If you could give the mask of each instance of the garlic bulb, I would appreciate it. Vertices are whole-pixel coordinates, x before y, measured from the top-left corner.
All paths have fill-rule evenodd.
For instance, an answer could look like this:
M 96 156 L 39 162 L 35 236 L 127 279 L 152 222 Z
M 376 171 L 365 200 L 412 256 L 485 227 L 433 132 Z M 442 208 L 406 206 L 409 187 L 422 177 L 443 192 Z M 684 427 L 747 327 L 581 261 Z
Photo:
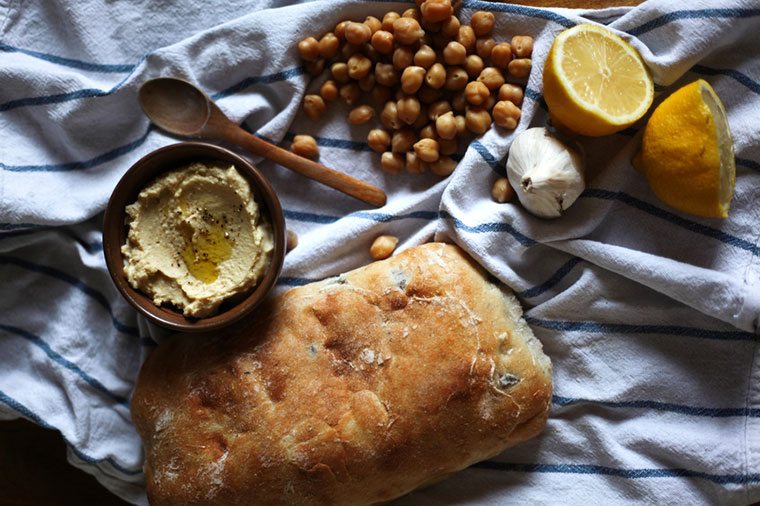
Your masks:
M 523 206 L 534 215 L 547 218 L 559 217 L 577 198 L 585 188 L 584 179 L 584 171 L 580 155 L 550 134 L 546 128 L 530 128 L 518 135 L 513 142 L 510 149 L 507 164 L 507 176 L 519 199 Z

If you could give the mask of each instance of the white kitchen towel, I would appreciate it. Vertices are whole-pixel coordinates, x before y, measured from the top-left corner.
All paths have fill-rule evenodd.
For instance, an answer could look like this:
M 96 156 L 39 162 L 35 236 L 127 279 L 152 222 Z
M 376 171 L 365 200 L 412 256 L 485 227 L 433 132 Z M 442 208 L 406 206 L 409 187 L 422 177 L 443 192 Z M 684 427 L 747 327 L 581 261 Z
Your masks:
M 541 436 L 396 503 L 401 504 L 662 504 L 746 504 L 760 500 L 760 382 L 758 320 L 760 313 L 760 62 L 760 1 L 678 2 L 651 0 L 637 7 L 593 11 L 535 8 L 475 0 L 462 1 L 463 21 L 480 9 L 495 12 L 497 40 L 528 33 L 536 38 L 533 65 L 518 132 L 492 129 L 463 150 L 458 168 L 450 178 L 385 174 L 365 141 L 370 126 L 348 127 L 346 106 L 334 102 L 321 122 L 312 122 L 299 111 L 301 98 L 320 84 L 304 71 L 294 46 L 301 37 L 329 32 L 338 21 L 409 8 L 409 3 L 324 0 L 296 5 L 264 1 L 50 2 L 46 0 L 0 0 L 0 418 L 24 417 L 61 433 L 69 448 L 69 460 L 129 502 L 145 504 L 141 444 L 129 418 L 129 399 L 140 364 L 160 338 L 120 297 L 105 270 L 100 229 L 103 209 L 115 184 L 131 164 L 151 150 L 178 140 L 150 126 L 135 102 L 139 84 L 158 75 L 184 77 L 206 90 L 229 116 L 257 134 L 287 145 L 295 133 L 316 135 L 323 162 L 385 188 L 390 201 L 376 210 L 265 161 L 260 164 L 281 197 L 288 226 L 299 235 L 299 246 L 287 256 L 279 290 L 333 275 L 369 263 L 368 247 L 374 237 L 385 232 L 399 237 L 401 250 L 434 238 L 456 242 L 519 295 L 529 322 L 553 361 L 555 387 L 551 419 Z M 546 123 L 541 81 L 543 61 L 553 38 L 562 30 L 582 22 L 603 23 L 630 41 L 652 69 L 659 101 L 682 85 L 702 77 L 711 83 L 726 106 L 735 143 L 737 167 L 736 191 L 729 220 L 709 220 L 681 214 L 657 200 L 629 161 L 639 143 L 642 123 L 613 136 L 582 141 L 588 157 L 589 187 L 564 217 L 553 221 L 534 218 L 517 204 L 500 205 L 490 201 L 490 185 L 504 170 L 504 158 L 516 133 Z

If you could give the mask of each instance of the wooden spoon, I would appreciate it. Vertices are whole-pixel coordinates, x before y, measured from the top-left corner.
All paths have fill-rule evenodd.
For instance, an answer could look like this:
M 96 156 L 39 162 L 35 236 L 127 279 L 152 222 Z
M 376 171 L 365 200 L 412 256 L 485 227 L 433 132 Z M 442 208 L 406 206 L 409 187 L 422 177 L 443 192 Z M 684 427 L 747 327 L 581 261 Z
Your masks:
M 266 158 L 300 174 L 377 207 L 385 206 L 386 196 L 383 190 L 367 183 L 281 148 L 248 133 L 227 117 L 205 93 L 189 82 L 174 78 L 158 78 L 144 82 L 139 91 L 139 101 L 143 110 L 153 123 L 165 130 L 176 135 L 227 141 L 240 146 L 259 156 Z

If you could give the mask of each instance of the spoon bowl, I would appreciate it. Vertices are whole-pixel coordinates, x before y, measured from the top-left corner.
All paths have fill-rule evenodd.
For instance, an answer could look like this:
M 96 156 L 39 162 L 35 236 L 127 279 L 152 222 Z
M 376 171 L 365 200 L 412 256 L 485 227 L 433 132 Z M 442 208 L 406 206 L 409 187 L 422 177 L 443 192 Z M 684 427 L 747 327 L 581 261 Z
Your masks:
M 207 124 L 211 115 L 211 111 L 209 106 L 210 100 L 203 92 L 188 82 L 173 78 L 159 78 L 148 81 L 140 88 L 138 99 L 143 110 L 153 123 L 173 134 L 183 136 L 194 136 L 199 134 Z

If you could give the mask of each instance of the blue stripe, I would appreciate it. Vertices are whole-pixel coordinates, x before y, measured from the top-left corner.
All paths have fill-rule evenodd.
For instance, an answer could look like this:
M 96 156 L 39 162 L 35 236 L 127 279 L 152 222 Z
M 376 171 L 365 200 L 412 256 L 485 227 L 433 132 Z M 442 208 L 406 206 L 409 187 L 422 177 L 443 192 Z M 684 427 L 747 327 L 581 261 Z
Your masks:
M 760 84 L 741 72 L 731 69 L 720 69 L 712 68 L 701 65 L 694 65 L 690 70 L 696 73 L 713 76 L 716 75 L 721 75 L 730 77 L 742 84 L 756 94 L 760 95 Z
M 452 222 L 456 228 L 471 233 L 507 232 L 522 245 L 526 247 L 537 245 L 537 241 L 526 236 L 518 231 L 508 223 L 498 222 L 483 223 L 475 226 L 470 226 L 445 211 L 441 211 L 441 217 Z
M 43 428 L 51 430 L 60 430 L 48 423 L 30 409 L 0 390 L 0 401 L 24 417 L 32 421 Z M 83 461 L 88 463 L 97 465 L 106 462 L 115 469 L 124 474 L 132 476 L 142 475 L 142 469 L 129 469 L 118 463 L 110 457 L 105 459 L 97 459 L 86 454 L 75 448 L 64 436 L 64 440 L 69 448 Z
M 737 165 L 741 165 L 756 171 L 760 172 L 760 163 L 750 159 L 735 157 L 735 161 Z
M 277 283 L 278 285 L 289 286 L 297 287 L 306 285 L 310 283 L 321 281 L 321 279 L 308 278 L 298 277 L 280 277 Z
M 0 257 L 0 264 L 9 264 L 35 272 L 47 275 L 67 283 L 74 287 L 97 302 L 106 309 L 110 316 L 114 327 L 120 332 L 137 337 L 139 337 L 139 330 L 135 327 L 120 322 L 115 316 L 109 301 L 103 294 L 76 278 L 60 270 L 47 266 L 32 263 L 18 258 L 10 257 Z
M 287 210 L 286 208 L 283 212 L 286 219 L 297 221 L 324 224 L 329 224 L 334 223 L 344 218 L 359 218 L 382 223 L 407 219 L 419 219 L 431 221 L 436 219 L 440 216 L 437 211 L 415 211 L 404 214 L 396 215 L 385 213 L 366 211 L 360 211 L 348 214 L 342 217 L 301 211 Z
M 611 323 L 603 323 L 583 321 L 573 321 L 540 319 L 525 315 L 525 319 L 528 324 L 556 331 L 613 334 L 669 335 L 726 341 L 739 341 L 760 342 L 760 336 L 744 331 L 723 331 L 671 325 L 646 325 Z
M 474 10 L 485 10 L 495 12 L 502 12 L 521 15 L 529 17 L 546 19 L 554 22 L 564 27 L 569 28 L 577 24 L 568 18 L 549 10 L 527 7 L 518 5 L 514 5 L 495 3 L 478 0 L 464 0 L 461 7 Z
M 611 476 L 629 479 L 664 478 L 698 478 L 714 482 L 722 485 L 729 484 L 747 484 L 760 482 L 760 474 L 756 473 L 750 474 L 717 474 L 707 473 L 681 468 L 664 469 L 660 468 L 624 469 L 588 464 L 531 464 L 485 461 L 473 465 L 472 467 L 483 469 L 529 473 L 585 474 Z
M 627 32 L 634 36 L 638 36 L 680 19 L 698 19 L 721 18 L 746 18 L 760 16 L 760 9 L 716 8 L 711 9 L 689 10 L 681 10 L 667 13 L 651 20 Z
M 613 408 L 621 408 L 650 409 L 658 411 L 665 411 L 692 416 L 713 417 L 717 418 L 732 417 L 741 417 L 760 418 L 760 409 L 747 407 L 741 408 L 715 408 L 697 407 L 678 404 L 653 401 L 640 400 L 630 401 L 603 401 L 564 397 L 553 395 L 552 399 L 552 403 L 561 406 L 569 406 L 577 404 L 590 404 Z
M 97 391 L 101 393 L 115 401 L 119 404 L 129 408 L 129 404 L 126 397 L 116 394 L 107 389 L 100 381 L 91 376 L 76 365 L 52 349 L 48 343 L 38 336 L 18 327 L 2 324 L 0 324 L 0 329 L 26 339 L 39 348 L 53 361 L 67 369 L 73 372 Z
M 716 229 L 681 217 L 673 213 L 669 212 L 622 192 L 618 192 L 601 189 L 587 189 L 579 196 L 582 198 L 595 198 L 605 200 L 614 200 L 619 201 L 661 219 L 688 230 L 720 241 L 731 246 L 747 251 L 756 256 L 760 256 L 760 247 L 748 241 Z
M 516 292 L 516 295 L 521 296 L 526 298 L 535 297 L 545 292 L 557 284 L 577 265 L 583 260 L 577 257 L 574 257 L 564 264 L 549 278 L 541 284 L 526 290 L 520 292 Z
M 316 136 L 312 136 L 319 146 L 330 147 L 355 151 L 365 151 L 372 152 L 373 150 L 369 146 L 367 142 L 362 142 Z M 297 134 L 289 131 L 285 135 L 284 139 L 291 142 Z
M 284 209 L 283 212 L 285 218 L 296 221 L 315 223 L 324 224 L 328 224 L 336 222 L 341 219 L 341 217 L 324 215 L 307 212 L 295 211 Z
M 53 63 L 68 67 L 79 69 L 87 71 L 109 73 L 119 73 L 130 72 L 135 68 L 137 64 L 102 64 L 86 62 L 79 60 L 57 56 L 42 52 L 11 46 L 6 44 L 0 43 L 0 51 L 7 52 L 17 52 Z
M 250 86 L 257 84 L 269 84 L 290 79 L 304 74 L 306 69 L 302 66 L 293 68 L 271 74 L 249 77 L 225 89 L 211 95 L 212 100 L 217 100 L 234 94 Z
M 483 159 L 492 169 L 496 173 L 501 176 L 505 176 L 506 172 L 506 168 L 499 165 L 499 162 L 482 143 L 477 140 L 473 140 L 469 145 L 478 152 Z

